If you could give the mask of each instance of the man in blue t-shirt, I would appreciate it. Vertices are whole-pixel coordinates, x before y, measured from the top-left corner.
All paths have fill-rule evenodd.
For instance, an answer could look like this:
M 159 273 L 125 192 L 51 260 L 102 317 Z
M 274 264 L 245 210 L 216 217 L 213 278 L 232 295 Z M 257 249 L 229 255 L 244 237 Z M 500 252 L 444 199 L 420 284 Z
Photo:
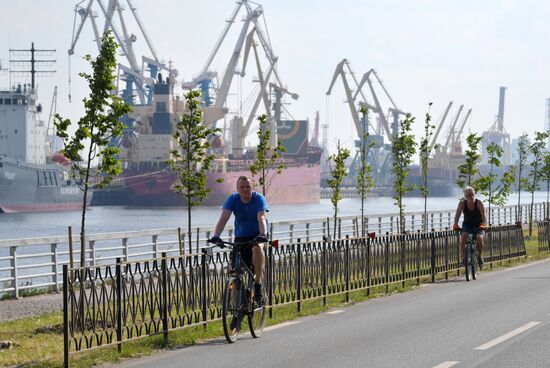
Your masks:
M 214 236 L 209 240 L 214 243 L 221 241 L 220 236 L 224 229 L 227 222 L 233 213 L 235 216 L 235 242 L 246 242 L 255 239 L 257 243 L 251 248 L 243 250 L 242 254 L 244 262 L 248 265 L 253 265 L 255 272 L 255 295 L 256 299 L 260 304 L 263 303 L 262 277 L 265 258 L 263 248 L 267 240 L 267 230 L 266 213 L 268 210 L 268 206 L 264 196 L 252 190 L 251 180 L 245 176 L 240 176 L 237 181 L 237 192 L 230 195 L 223 206 L 222 212 L 214 232 Z

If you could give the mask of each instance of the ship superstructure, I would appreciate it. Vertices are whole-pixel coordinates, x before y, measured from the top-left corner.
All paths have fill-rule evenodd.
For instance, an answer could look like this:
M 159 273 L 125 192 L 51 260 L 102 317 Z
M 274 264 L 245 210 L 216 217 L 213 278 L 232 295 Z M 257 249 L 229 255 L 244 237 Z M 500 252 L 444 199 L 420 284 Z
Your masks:
M 81 206 L 82 196 L 80 190 L 71 179 L 69 172 L 65 166 L 52 160 L 52 154 L 47 135 L 47 128 L 40 116 L 43 107 L 37 101 L 37 91 L 35 87 L 33 74 L 32 82 L 28 84 L 20 84 L 9 89 L 0 90 L 0 212 L 10 213 L 17 212 L 47 211 L 76 209 Z M 29 50 L 33 55 L 31 60 L 35 61 L 34 54 L 34 46 Z M 34 65 L 30 70 L 35 71 Z

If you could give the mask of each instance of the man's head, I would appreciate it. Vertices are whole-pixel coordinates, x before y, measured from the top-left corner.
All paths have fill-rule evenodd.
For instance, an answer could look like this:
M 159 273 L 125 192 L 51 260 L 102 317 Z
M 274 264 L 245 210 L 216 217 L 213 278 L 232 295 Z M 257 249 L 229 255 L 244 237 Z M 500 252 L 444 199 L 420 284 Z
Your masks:
M 251 182 L 249 178 L 245 176 L 240 176 L 237 181 L 237 191 L 240 196 L 242 200 L 246 201 L 251 198 L 252 194 L 252 189 Z
M 464 189 L 464 194 L 465 198 L 469 199 L 473 199 L 475 195 L 475 190 L 471 187 L 469 186 Z

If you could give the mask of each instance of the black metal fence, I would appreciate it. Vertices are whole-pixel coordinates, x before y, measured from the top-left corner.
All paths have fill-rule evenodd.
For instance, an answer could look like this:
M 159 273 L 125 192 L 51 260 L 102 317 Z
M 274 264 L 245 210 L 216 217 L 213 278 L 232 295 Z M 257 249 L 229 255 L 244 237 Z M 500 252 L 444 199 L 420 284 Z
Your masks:
M 550 220 L 543 220 L 545 221 L 541 221 L 537 222 L 538 244 L 538 248 L 539 252 L 541 252 L 546 251 L 546 252 L 550 251 Z
M 116 345 L 121 348 L 123 342 L 162 333 L 167 342 L 169 331 L 203 324 L 221 319 L 221 304 L 229 260 L 229 252 L 219 252 L 211 256 L 201 253 L 172 257 L 136 262 L 123 262 L 119 259 L 116 265 L 73 269 L 63 266 L 64 333 L 65 365 L 68 366 L 69 354 L 105 346 Z M 323 241 L 297 242 L 266 250 L 267 256 L 265 275 L 270 315 L 276 305 L 295 304 L 300 310 L 302 301 L 322 298 L 325 303 L 327 296 L 342 294 L 349 300 L 351 291 L 364 290 L 368 293 L 373 287 L 384 286 L 427 277 L 435 281 L 437 274 L 459 272 L 458 234 L 448 230 L 425 233 L 358 238 L 349 237 L 330 242 Z M 487 232 L 484 255 L 487 263 L 526 256 L 521 225 L 491 227 Z

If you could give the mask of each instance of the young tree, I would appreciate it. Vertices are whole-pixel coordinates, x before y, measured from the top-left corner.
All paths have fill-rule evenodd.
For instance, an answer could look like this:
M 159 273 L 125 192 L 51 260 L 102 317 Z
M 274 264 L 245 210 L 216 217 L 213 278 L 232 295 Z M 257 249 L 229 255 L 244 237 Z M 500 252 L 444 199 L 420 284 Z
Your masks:
M 394 135 L 392 145 L 392 172 L 394 176 L 394 200 L 399 209 L 399 232 L 405 234 L 404 209 L 403 199 L 406 193 L 414 189 L 415 185 L 407 185 L 407 178 L 410 171 L 409 165 L 412 163 L 412 158 L 416 151 L 416 144 L 412 130 L 412 125 L 416 119 L 409 114 L 407 114 L 405 119 L 399 122 L 399 131 Z
M 527 133 L 523 133 L 520 137 L 518 143 L 518 159 L 517 163 L 518 171 L 518 180 L 517 178 L 518 186 L 518 205 L 516 215 L 516 223 L 520 224 L 522 220 L 521 201 L 521 194 L 522 188 L 527 187 L 529 184 L 528 179 L 522 177 L 523 169 L 527 163 L 528 156 L 529 152 L 529 142 Z
M 550 219 L 550 207 L 549 209 L 550 201 L 550 152 L 546 151 L 543 155 L 543 164 L 541 168 L 541 174 L 542 178 L 546 181 L 546 188 L 547 194 L 546 209 L 545 218 L 546 220 Z
M 429 194 L 428 181 L 429 168 L 428 163 L 429 157 L 431 153 L 430 147 L 429 147 L 431 138 L 434 134 L 433 130 L 435 126 L 431 124 L 431 120 L 430 109 L 432 105 L 432 101 L 428 105 L 428 111 L 425 116 L 424 135 L 420 143 L 420 162 L 422 178 L 422 183 L 420 191 L 424 199 L 424 210 L 423 231 L 426 232 L 428 231 L 427 203 L 427 199 Z
M 277 146 L 272 149 L 269 144 L 271 133 L 270 129 L 267 126 L 267 116 L 264 114 L 257 117 L 260 124 L 257 134 L 259 142 L 257 146 L 256 159 L 250 167 L 250 171 L 253 177 L 259 174 L 259 184 L 262 188 L 262 194 L 267 198 L 268 190 L 275 175 L 281 173 L 284 168 L 284 164 L 282 159 L 282 155 L 286 150 L 279 139 L 277 142 Z
M 368 193 L 369 193 L 374 184 L 371 167 L 367 161 L 367 157 L 368 151 L 374 143 L 368 144 L 369 135 L 366 131 L 366 124 L 368 124 L 368 109 L 364 106 L 360 106 L 360 112 L 362 113 L 363 137 L 361 141 L 361 151 L 360 157 L 361 161 L 357 176 L 357 191 L 361 199 L 361 233 L 363 237 L 366 235 L 364 212 L 364 202 Z
M 532 158 L 530 165 L 532 169 L 529 175 L 530 179 L 528 190 L 531 194 L 531 200 L 529 212 L 529 236 L 532 237 L 533 204 L 534 206 L 534 192 L 539 189 L 539 183 L 541 176 L 540 168 L 543 164 L 543 152 L 546 146 L 546 141 L 548 137 L 548 132 L 535 132 L 534 142 L 530 145 L 529 150 L 531 154 Z
M 479 173 L 476 164 L 480 157 L 479 148 L 480 141 L 482 140 L 482 137 L 474 133 L 471 134 L 466 137 L 467 144 L 467 148 L 465 152 L 466 158 L 466 162 L 458 167 L 459 171 L 459 175 L 457 179 L 457 185 L 463 189 L 467 186 L 473 186 L 473 180 L 475 180 L 475 175 Z M 477 189 L 474 187 L 475 191 Z
M 202 204 L 212 189 L 208 187 L 207 174 L 215 156 L 209 152 L 210 145 L 209 138 L 221 130 L 207 127 L 203 122 L 203 114 L 200 104 L 200 92 L 196 90 L 190 90 L 185 97 L 187 111 L 182 116 L 176 126 L 176 130 L 173 136 L 177 143 L 177 149 L 170 150 L 171 158 L 168 163 L 177 178 L 173 190 L 183 197 L 187 206 L 188 222 L 188 239 L 190 246 L 192 241 L 192 220 L 191 216 L 193 207 Z
M 85 267 L 85 224 L 88 199 L 88 194 L 94 178 L 99 178 L 94 187 L 102 188 L 110 183 L 114 177 L 122 172 L 121 164 L 117 157 L 120 152 L 120 148 L 109 146 L 111 138 L 120 137 L 125 125 L 118 119 L 131 110 L 131 106 L 125 103 L 120 97 L 113 94 L 115 87 L 116 50 L 118 46 L 110 32 L 109 30 L 102 35 L 100 52 L 95 60 L 88 54 L 84 57 L 91 64 L 92 74 L 82 73 L 78 74 L 87 80 L 90 90 L 89 97 L 83 99 L 86 114 L 78 120 L 76 132 L 70 137 L 68 130 L 72 123 L 69 119 L 64 119 L 56 113 L 54 124 L 56 128 L 56 135 L 63 140 L 64 146 L 61 152 L 72 162 L 72 173 L 83 192 L 80 239 L 81 245 L 81 267 Z M 97 168 L 92 168 L 92 162 L 96 159 L 100 160 Z M 80 154 L 84 151 L 85 159 Z
M 512 166 L 504 173 L 500 184 L 495 187 L 497 176 L 494 172 L 494 167 L 501 167 L 501 159 L 503 152 L 503 148 L 499 145 L 495 143 L 492 143 L 487 146 L 488 162 L 490 166 L 490 170 L 489 175 L 480 177 L 474 181 L 474 186 L 478 188 L 479 192 L 487 198 L 488 203 L 489 225 L 492 225 L 492 216 L 491 205 L 504 205 L 512 190 L 512 185 L 515 180 L 515 167 Z
M 333 205 L 334 213 L 333 220 L 334 218 L 333 239 L 336 239 L 337 229 L 338 202 L 342 199 L 341 194 L 341 188 L 344 177 L 348 174 L 345 164 L 346 159 L 348 159 L 350 155 L 350 151 L 346 148 L 341 147 L 340 141 L 338 141 L 336 154 L 329 155 L 329 168 L 331 176 L 327 181 L 328 184 L 332 191 L 331 200 Z M 334 166 L 330 164 L 334 161 Z

